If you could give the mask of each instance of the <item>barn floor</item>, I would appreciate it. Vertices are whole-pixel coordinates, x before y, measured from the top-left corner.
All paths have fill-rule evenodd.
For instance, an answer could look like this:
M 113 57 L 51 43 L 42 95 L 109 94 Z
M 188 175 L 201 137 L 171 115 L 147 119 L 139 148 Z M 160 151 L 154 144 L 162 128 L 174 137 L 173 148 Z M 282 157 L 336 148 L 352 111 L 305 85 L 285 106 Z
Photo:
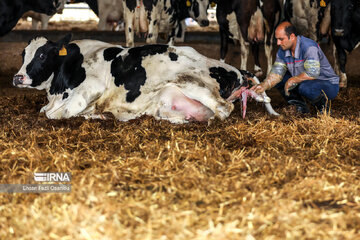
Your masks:
M 149 116 L 127 122 L 121 122 L 111 119 L 106 121 L 77 118 L 66 120 L 50 120 L 38 112 L 47 101 L 44 92 L 32 90 L 16 89 L 11 86 L 12 76 L 21 65 L 21 52 L 26 43 L 0 43 L 0 161 L 0 183 L 33 183 L 33 172 L 72 172 L 71 193 L 13 194 L 0 193 L 0 239 L 214 239 L 360 239 L 360 108 L 360 72 L 357 66 L 359 51 L 349 56 L 349 88 L 342 91 L 332 103 L 332 116 L 311 114 L 301 117 L 292 115 L 289 109 L 273 90 L 269 92 L 274 108 L 283 115 L 279 117 L 268 116 L 260 104 L 249 103 L 247 117 L 242 120 L 239 104 L 228 119 L 223 121 L 215 120 L 210 125 L 202 123 L 191 123 L 184 125 L 173 125 L 166 121 L 157 121 Z M 208 57 L 218 58 L 219 47 L 209 44 L 189 44 Z M 229 57 L 232 65 L 239 66 L 239 52 L 232 46 Z

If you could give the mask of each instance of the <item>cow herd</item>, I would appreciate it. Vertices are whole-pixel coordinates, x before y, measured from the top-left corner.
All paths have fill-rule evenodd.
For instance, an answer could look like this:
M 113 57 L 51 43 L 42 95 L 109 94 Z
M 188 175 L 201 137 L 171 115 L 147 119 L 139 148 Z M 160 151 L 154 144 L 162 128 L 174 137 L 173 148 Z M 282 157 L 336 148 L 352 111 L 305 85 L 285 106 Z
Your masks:
M 14 78 L 14 84 L 18 86 L 33 87 L 47 89 L 50 95 L 56 95 L 43 110 L 51 117 L 49 109 L 65 104 L 70 98 L 79 102 L 74 109 L 81 108 L 81 115 L 92 116 L 102 116 L 99 110 L 116 106 L 111 112 L 120 119 L 126 120 L 122 111 L 128 112 L 127 116 L 137 116 L 134 111 L 149 114 L 149 106 L 144 110 L 139 110 L 139 104 L 133 103 L 145 95 L 147 100 L 140 100 L 141 104 L 151 103 L 150 99 L 158 99 L 157 103 L 150 115 L 176 122 L 182 122 L 190 120 L 207 120 L 214 117 L 225 118 L 233 109 L 226 104 L 226 99 L 234 100 L 235 95 L 239 98 L 247 94 L 254 95 L 247 90 L 249 79 L 256 82 L 258 76 L 270 71 L 272 63 L 272 51 L 275 27 L 283 20 L 292 22 L 300 34 L 311 38 L 319 42 L 325 37 L 333 42 L 335 59 L 334 68 L 341 77 L 340 87 L 346 87 L 346 74 L 345 67 L 347 54 L 359 45 L 360 37 L 360 1 L 356 0 L 76 0 L 70 2 L 86 2 L 99 18 L 99 30 L 105 30 L 109 21 L 123 20 L 125 25 L 126 46 L 131 49 L 125 49 L 119 46 L 112 46 L 99 42 L 66 42 L 63 46 L 67 52 L 77 52 L 63 57 L 58 56 L 50 61 L 63 61 L 63 69 L 52 70 L 53 74 L 40 81 L 33 79 L 28 71 L 40 61 L 49 60 L 48 55 L 44 55 L 49 45 L 57 44 L 44 39 L 33 40 L 24 52 L 28 62 Z M 172 47 L 175 37 L 183 34 L 185 18 L 193 18 L 201 26 L 208 26 L 207 11 L 210 4 L 216 4 L 216 16 L 218 22 L 221 42 L 220 53 L 220 61 L 212 61 L 192 50 Z M 30 10 L 36 13 L 51 15 L 63 8 L 66 0 L 36 0 L 32 1 L 20 0 L 0 0 L 0 36 L 4 35 L 12 29 L 21 16 Z M 86 65 L 95 60 L 88 57 L 97 55 L 104 65 L 109 65 L 108 70 L 98 87 L 103 90 L 100 95 L 98 92 L 82 94 L 84 99 L 78 98 L 78 88 L 86 81 L 86 91 L 90 91 L 93 80 L 88 80 Z M 241 62 L 240 69 L 245 71 L 239 71 L 224 63 L 228 47 L 228 41 L 240 42 Z M 56 83 L 56 75 L 70 66 L 69 61 L 79 68 L 76 76 L 68 75 L 64 83 Z M 168 78 L 162 78 L 151 68 L 164 63 L 171 65 L 171 76 L 159 71 Z M 149 46 L 134 47 L 134 33 L 143 33 Z M 266 70 L 259 65 L 259 44 L 263 44 L 267 60 Z M 156 45 L 159 33 L 165 33 L 168 37 L 168 45 Z M 251 50 L 254 60 L 254 69 L 247 69 L 247 60 Z M 258 100 L 265 101 L 269 112 L 275 114 L 265 97 L 253 96 Z M 67 111 L 54 117 L 78 116 L 79 112 L 71 114 L 68 107 Z M 86 48 L 91 44 L 99 45 L 99 49 L 91 53 Z M 189 89 L 205 92 L 203 99 L 198 99 L 198 95 Z M 114 93 L 120 94 L 125 98 L 114 101 Z M 155 75 L 164 81 L 163 86 L 155 81 Z M 139 78 L 133 83 L 127 82 L 134 77 L 128 74 L 133 74 Z M 224 85 L 224 79 L 229 80 L 233 86 Z M 179 101 L 168 97 L 171 95 L 177 96 Z M 143 94 L 152 90 L 156 95 Z M 108 82 L 111 77 L 115 88 Z M 93 100 L 102 98 L 101 103 Z M 199 61 L 199 65 L 195 67 L 195 61 Z M 55 90 L 59 84 L 61 91 Z M 251 70 L 254 75 L 244 70 Z M 227 90 L 227 95 L 220 94 Z M 29 84 L 25 81 L 36 81 Z M 121 106 L 121 101 L 126 101 Z M 65 108 L 60 107 L 64 112 Z M 232 76 L 235 80 L 230 80 Z

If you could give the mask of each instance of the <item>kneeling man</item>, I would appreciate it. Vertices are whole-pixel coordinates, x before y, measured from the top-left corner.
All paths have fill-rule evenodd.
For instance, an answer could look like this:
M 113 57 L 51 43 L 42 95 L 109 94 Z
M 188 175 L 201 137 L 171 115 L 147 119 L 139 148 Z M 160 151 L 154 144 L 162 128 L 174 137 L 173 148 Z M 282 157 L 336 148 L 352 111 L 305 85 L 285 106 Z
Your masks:
M 277 57 L 271 71 L 263 82 L 251 88 L 257 93 L 261 93 L 275 86 L 279 90 L 281 94 L 290 105 L 295 105 L 298 113 L 308 113 L 309 109 L 305 102 L 306 98 L 320 112 L 329 111 L 329 101 L 333 99 L 337 96 L 339 89 L 339 78 L 334 71 L 320 47 L 316 42 L 303 36 L 297 35 L 295 27 L 288 22 L 282 22 L 277 28 L 275 32 L 277 43 L 280 47 L 277 53 Z

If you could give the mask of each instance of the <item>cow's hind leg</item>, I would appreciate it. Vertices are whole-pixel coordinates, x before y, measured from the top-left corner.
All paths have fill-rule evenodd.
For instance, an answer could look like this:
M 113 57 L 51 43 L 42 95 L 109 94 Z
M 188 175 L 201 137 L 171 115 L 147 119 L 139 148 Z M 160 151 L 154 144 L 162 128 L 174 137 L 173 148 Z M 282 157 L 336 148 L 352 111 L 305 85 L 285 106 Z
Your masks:
M 162 119 L 166 119 L 174 123 L 184 123 L 190 121 L 206 121 L 214 116 L 214 112 L 200 102 L 196 100 L 190 98 L 184 95 L 180 89 L 174 86 L 172 87 L 167 87 L 162 90 L 159 97 L 159 106 L 156 116 Z

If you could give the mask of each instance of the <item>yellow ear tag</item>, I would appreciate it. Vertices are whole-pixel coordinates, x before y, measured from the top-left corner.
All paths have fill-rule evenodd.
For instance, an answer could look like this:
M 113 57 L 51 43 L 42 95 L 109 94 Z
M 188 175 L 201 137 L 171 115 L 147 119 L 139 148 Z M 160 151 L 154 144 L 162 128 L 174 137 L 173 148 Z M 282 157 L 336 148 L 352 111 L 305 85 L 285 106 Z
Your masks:
M 211 7 L 214 8 L 215 8 L 216 4 L 215 2 L 211 2 Z
M 66 56 L 67 55 L 67 51 L 65 47 L 63 46 L 61 50 L 59 50 L 59 56 Z
M 187 0 L 186 5 L 188 8 L 189 6 L 190 8 L 191 4 L 190 0 Z
M 326 2 L 323 0 L 320 1 L 320 6 L 322 7 L 326 7 Z

